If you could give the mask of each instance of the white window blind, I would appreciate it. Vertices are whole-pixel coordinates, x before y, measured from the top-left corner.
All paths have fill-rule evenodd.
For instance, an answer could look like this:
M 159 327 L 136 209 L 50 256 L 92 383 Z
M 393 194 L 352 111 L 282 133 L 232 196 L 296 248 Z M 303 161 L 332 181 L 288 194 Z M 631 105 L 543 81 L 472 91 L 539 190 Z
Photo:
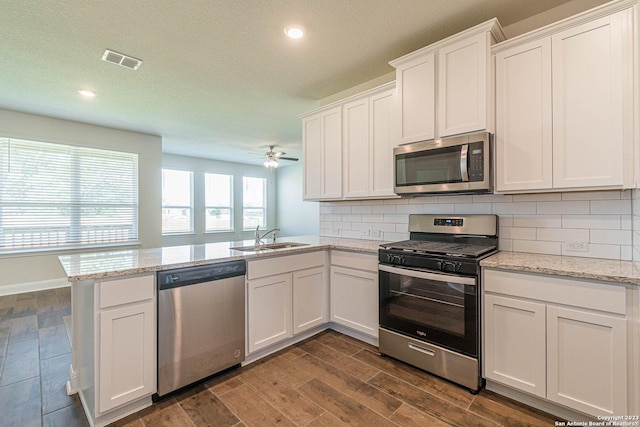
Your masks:
M 56 249 L 134 243 L 138 240 L 138 154 L 51 143 L 0 137 L 0 252 L 8 253 L 35 250 L 52 250 Z
M 243 177 L 243 229 L 254 229 L 258 226 L 265 227 L 266 223 L 266 179 L 262 178 L 247 177 Z
M 172 234 L 193 233 L 193 172 L 189 171 L 166 169 L 162 169 L 162 230 L 163 234 Z
M 232 201 L 232 184 L 233 176 L 220 174 L 205 173 L 205 232 L 226 231 L 233 231 Z

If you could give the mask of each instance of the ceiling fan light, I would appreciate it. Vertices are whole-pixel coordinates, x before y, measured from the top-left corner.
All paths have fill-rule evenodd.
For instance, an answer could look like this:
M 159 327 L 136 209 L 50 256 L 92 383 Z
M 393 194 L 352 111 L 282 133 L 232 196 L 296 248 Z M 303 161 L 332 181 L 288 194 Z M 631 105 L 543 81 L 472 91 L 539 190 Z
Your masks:
M 264 162 L 264 166 L 268 168 L 276 168 L 278 167 L 278 163 L 276 159 L 270 158 Z

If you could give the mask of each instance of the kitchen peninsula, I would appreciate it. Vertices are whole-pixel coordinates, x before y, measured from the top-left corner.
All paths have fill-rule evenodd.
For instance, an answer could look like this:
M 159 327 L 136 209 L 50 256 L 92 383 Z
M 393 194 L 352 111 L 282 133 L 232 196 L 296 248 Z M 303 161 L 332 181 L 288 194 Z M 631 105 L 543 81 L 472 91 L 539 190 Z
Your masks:
M 332 322 L 332 327 L 373 344 L 377 344 L 377 250 L 381 241 L 302 236 L 283 239 L 298 245 L 279 249 L 250 250 L 255 241 L 226 242 L 145 249 L 66 255 L 59 258 L 72 287 L 72 360 L 67 392 L 79 394 L 86 414 L 94 426 L 105 425 L 150 405 L 156 389 L 157 292 L 155 275 L 158 271 L 245 259 L 247 263 L 247 363 L 322 331 Z M 278 301 L 275 305 L 265 306 L 267 301 Z M 341 304 L 332 304 L 337 298 Z

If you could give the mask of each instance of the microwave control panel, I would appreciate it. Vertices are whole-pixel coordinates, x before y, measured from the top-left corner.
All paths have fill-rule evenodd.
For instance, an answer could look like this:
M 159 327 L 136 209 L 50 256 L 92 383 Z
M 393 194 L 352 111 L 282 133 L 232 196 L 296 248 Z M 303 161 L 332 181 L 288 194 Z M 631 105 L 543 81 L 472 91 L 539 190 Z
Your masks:
M 484 151 L 483 142 L 478 142 L 469 144 L 468 159 L 468 169 L 469 181 L 473 182 L 480 181 L 484 181 Z

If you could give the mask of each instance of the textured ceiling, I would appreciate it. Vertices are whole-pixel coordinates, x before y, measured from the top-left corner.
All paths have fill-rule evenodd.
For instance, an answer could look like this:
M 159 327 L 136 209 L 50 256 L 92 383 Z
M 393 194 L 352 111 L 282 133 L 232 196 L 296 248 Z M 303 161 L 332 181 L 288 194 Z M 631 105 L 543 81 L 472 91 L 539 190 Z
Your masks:
M 46 115 L 163 136 L 163 152 L 255 164 L 261 160 L 250 152 L 264 152 L 272 143 L 292 156 L 301 156 L 299 114 L 316 107 L 318 100 L 393 71 L 388 61 L 496 16 L 504 27 L 567 1 L 565 0 L 176 0 L 0 0 L 0 108 Z M 143 60 L 137 72 L 100 60 L 106 48 Z M 307 28 L 306 38 L 296 41 L 285 38 L 282 27 L 293 22 Z M 98 92 L 94 99 L 83 99 L 76 90 L 86 87 Z

